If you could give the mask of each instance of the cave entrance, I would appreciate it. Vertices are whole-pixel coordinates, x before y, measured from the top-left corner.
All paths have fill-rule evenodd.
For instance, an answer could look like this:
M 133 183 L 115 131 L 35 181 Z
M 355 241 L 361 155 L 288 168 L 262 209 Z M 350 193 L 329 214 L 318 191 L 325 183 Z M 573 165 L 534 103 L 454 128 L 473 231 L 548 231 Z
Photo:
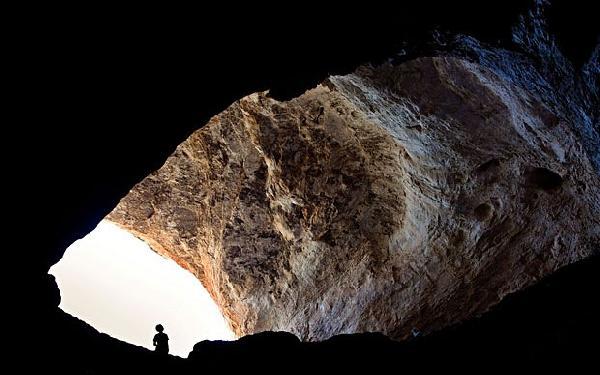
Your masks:
M 202 340 L 231 340 L 235 337 L 215 303 L 199 281 L 189 272 L 183 269 L 172 260 L 164 258 L 152 251 L 146 243 L 111 222 L 103 220 L 93 231 L 67 248 L 62 259 L 50 269 L 49 273 L 55 277 L 61 293 L 60 308 L 67 313 L 83 320 L 99 331 L 126 342 L 153 350 L 152 341 L 155 325 L 160 322 L 169 336 L 170 354 L 187 357 L 194 344 Z

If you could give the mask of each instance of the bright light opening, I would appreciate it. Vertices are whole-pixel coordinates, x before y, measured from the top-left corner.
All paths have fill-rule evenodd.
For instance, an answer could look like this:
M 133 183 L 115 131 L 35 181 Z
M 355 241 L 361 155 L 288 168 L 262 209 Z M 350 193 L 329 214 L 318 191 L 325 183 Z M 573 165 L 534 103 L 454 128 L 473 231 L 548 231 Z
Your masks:
M 187 357 L 194 344 L 202 340 L 231 340 L 235 337 L 210 295 L 193 275 L 179 266 L 174 261 L 162 257 L 151 250 L 147 244 L 130 233 L 107 221 L 103 221 L 84 238 L 73 243 L 66 251 L 62 259 L 50 269 L 49 273 L 55 276 L 61 293 L 61 303 L 59 307 L 64 311 L 85 321 L 99 331 L 129 343 L 153 349 L 152 340 L 155 333 L 154 326 L 161 323 L 169 337 L 170 354 Z

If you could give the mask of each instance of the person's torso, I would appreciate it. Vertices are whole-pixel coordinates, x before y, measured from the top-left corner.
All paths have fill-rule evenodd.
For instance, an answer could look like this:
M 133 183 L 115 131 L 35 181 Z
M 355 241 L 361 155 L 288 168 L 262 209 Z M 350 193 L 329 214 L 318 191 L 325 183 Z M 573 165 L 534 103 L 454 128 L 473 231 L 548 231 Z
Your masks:
M 159 345 L 168 345 L 168 339 L 169 341 L 167 334 L 161 332 L 157 334 L 156 333 L 155 340 Z

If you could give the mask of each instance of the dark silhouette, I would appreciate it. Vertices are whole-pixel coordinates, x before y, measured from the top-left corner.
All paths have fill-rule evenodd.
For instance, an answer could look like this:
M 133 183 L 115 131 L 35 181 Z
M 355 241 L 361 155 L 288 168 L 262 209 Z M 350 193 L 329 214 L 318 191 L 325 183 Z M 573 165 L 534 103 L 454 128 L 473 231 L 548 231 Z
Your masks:
M 163 354 L 168 354 L 169 350 L 168 341 L 169 339 L 167 334 L 163 332 L 164 328 L 161 324 L 157 324 L 155 328 L 158 333 L 154 336 L 153 340 L 153 344 L 155 347 L 155 352 Z

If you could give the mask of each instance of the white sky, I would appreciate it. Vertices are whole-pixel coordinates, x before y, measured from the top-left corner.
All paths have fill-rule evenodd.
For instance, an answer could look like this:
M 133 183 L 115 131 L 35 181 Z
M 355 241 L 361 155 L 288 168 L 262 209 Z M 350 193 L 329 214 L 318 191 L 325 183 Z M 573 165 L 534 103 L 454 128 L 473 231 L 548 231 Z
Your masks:
M 98 330 L 121 340 L 153 350 L 152 339 L 155 333 L 154 325 L 161 323 L 169 337 L 170 354 L 187 357 L 194 344 L 202 340 L 231 340 L 235 338 L 214 302 L 198 280 L 190 273 L 177 265 L 174 261 L 162 257 L 151 250 L 146 243 L 138 239 L 128 232 L 107 221 L 103 221 L 91 233 L 69 246 L 60 262 L 52 267 L 49 273 L 55 276 L 61 292 L 60 309 L 85 321 Z

